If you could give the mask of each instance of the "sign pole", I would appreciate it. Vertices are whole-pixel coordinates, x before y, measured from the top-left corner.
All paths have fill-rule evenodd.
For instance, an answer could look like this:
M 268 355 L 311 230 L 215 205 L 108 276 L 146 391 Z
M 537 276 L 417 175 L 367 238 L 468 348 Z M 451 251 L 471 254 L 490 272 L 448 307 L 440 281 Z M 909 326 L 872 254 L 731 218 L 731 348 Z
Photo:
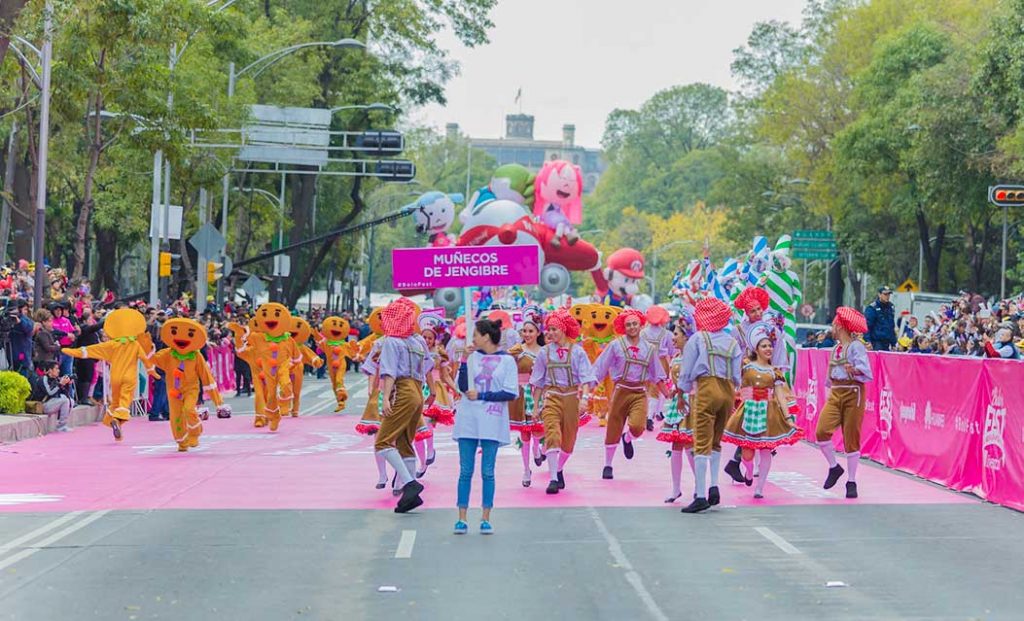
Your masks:
M 466 345 L 471 344 L 474 332 L 474 325 L 472 317 L 472 289 L 469 287 L 463 287 L 463 295 L 464 313 L 466 325 Z
M 1002 252 L 1001 265 L 1001 291 L 1000 300 L 1006 300 L 1006 270 L 1007 248 L 1008 226 L 1008 207 L 1004 205 L 1003 210 Z

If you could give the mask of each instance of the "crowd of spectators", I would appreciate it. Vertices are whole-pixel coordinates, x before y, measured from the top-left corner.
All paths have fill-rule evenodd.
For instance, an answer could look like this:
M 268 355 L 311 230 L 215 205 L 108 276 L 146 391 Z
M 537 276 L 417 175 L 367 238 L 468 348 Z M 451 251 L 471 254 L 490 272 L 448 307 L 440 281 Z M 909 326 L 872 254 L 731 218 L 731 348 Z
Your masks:
M 919 317 L 906 311 L 898 315 L 891 300 L 892 290 L 888 287 L 881 287 L 876 299 L 864 309 L 869 329 L 864 339 L 869 348 L 876 351 L 892 351 L 909 353 L 1018 359 L 1024 358 L 1024 296 L 991 303 L 980 295 L 963 292 L 935 311 Z M 807 334 L 803 347 L 829 348 L 835 345 L 830 330 Z

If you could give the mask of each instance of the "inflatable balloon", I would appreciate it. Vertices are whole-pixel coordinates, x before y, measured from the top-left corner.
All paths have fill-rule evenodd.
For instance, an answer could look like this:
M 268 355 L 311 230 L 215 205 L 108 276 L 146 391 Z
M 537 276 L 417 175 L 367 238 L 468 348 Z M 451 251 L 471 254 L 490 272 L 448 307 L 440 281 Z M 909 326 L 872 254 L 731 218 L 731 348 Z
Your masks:
M 580 239 L 573 225 L 582 223 L 582 202 L 583 182 L 580 168 L 564 160 L 556 160 L 544 163 L 537 176 L 533 209 L 536 217 L 546 226 L 555 232 L 551 243 L 557 246 L 563 243 L 574 244 Z
M 639 291 L 639 283 L 644 277 L 644 256 L 638 251 L 631 248 L 621 248 L 610 255 L 607 260 L 605 269 L 595 273 L 594 277 L 598 284 L 596 293 L 597 297 L 609 305 L 619 307 L 631 305 L 634 297 Z
M 463 196 L 459 194 L 446 194 L 436 191 L 430 191 L 420 196 L 413 205 L 413 216 L 417 232 L 428 234 L 431 247 L 444 247 L 454 245 L 455 237 L 447 233 L 455 218 L 455 204 L 463 202 Z
M 493 200 L 508 200 L 523 206 L 532 205 L 534 201 L 534 188 L 535 176 L 530 170 L 519 164 L 513 164 L 502 165 L 496 169 L 488 185 L 476 191 L 473 195 L 468 204 L 471 207 L 482 205 Z

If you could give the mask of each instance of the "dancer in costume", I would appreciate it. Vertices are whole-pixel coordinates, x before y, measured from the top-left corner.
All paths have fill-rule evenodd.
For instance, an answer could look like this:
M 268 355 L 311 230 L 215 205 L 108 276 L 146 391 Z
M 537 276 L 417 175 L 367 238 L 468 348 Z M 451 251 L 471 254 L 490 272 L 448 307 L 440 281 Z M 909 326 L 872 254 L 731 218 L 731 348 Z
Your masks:
M 257 372 L 253 382 L 261 387 L 264 404 L 263 410 L 270 430 L 277 431 L 284 410 L 290 411 L 294 395 L 291 382 L 291 373 L 292 361 L 298 358 L 298 353 L 289 331 L 291 327 L 291 316 L 284 304 L 268 303 L 260 306 L 254 316 L 256 331 L 250 333 L 248 342 L 255 364 L 254 368 Z
M 756 450 L 759 461 L 759 470 L 753 498 L 762 498 L 772 462 L 772 451 L 779 446 L 796 444 L 802 437 L 804 431 L 795 425 L 795 411 L 789 411 L 790 393 L 784 371 L 775 367 L 772 362 L 775 345 L 770 326 L 758 324 L 748 334 L 749 342 L 755 345 L 755 359 L 743 366 L 740 393 L 741 403 L 728 420 L 723 435 L 723 441 L 737 445 L 741 449 L 746 485 L 753 485 L 754 457 Z
M 235 351 L 236 355 L 253 369 L 258 365 L 253 345 L 255 336 L 258 332 L 258 324 L 254 316 L 248 320 L 246 327 L 234 322 L 227 323 L 228 329 L 232 331 L 234 338 Z M 263 386 L 256 376 L 252 378 L 252 390 L 254 402 L 254 416 L 253 427 L 260 428 L 266 426 L 267 420 L 265 412 L 265 400 Z
M 192 320 L 181 318 L 174 318 L 165 322 L 160 331 L 160 338 L 168 347 L 156 352 L 152 359 L 155 366 L 164 371 L 167 377 L 167 391 L 171 430 L 180 453 L 198 446 L 203 429 L 196 405 L 201 391 L 216 404 L 218 417 L 226 418 L 230 411 L 230 406 L 225 405 L 217 388 L 216 381 L 208 364 L 200 351 L 207 343 L 207 333 L 201 324 Z
M 848 307 L 838 307 L 833 324 L 833 330 L 837 343 L 829 356 L 828 398 L 819 416 L 816 428 L 816 438 L 818 446 L 830 466 L 823 489 L 831 489 L 845 472 L 842 466 L 837 463 L 831 437 L 841 426 L 848 467 L 846 489 L 846 498 L 858 498 L 856 477 L 860 456 L 861 425 L 865 407 L 864 383 L 873 379 L 866 347 L 857 336 L 867 332 L 867 324 L 863 315 L 855 309 Z
M 100 344 L 77 348 L 64 348 L 61 352 L 73 358 L 102 360 L 109 363 L 110 391 L 110 401 L 104 414 L 103 423 L 111 428 L 115 441 L 123 440 L 122 425 L 130 419 L 130 408 L 138 386 L 139 378 L 138 363 L 142 362 L 149 372 L 153 370 L 151 359 L 153 344 L 146 331 L 146 321 L 144 316 L 136 310 L 124 308 L 112 312 L 104 319 L 103 330 L 109 340 Z
M 682 363 L 682 352 L 692 332 L 685 319 L 680 319 L 673 327 L 673 345 L 678 354 L 670 361 L 669 376 L 673 392 L 668 399 L 668 405 L 661 431 L 657 435 L 658 440 L 670 444 L 670 472 L 672 483 L 671 494 L 665 498 L 665 503 L 674 503 L 681 495 L 681 478 L 683 455 L 685 451 L 692 473 L 694 469 L 692 422 L 690 415 L 689 395 L 678 388 L 678 381 L 680 376 Z
M 521 342 L 521 338 L 512 321 L 511 317 L 507 311 L 501 310 L 493 310 L 488 315 L 488 320 L 500 322 L 502 335 L 500 346 L 502 350 L 507 352 L 514 346 Z
M 446 325 L 443 318 L 435 314 L 420 314 L 418 321 L 421 336 L 424 338 L 433 361 L 433 369 L 427 380 L 434 398 L 423 414 L 433 426 L 442 425 L 449 426 L 454 423 L 454 405 L 452 394 L 457 391 L 453 377 L 450 371 L 451 367 L 447 352 L 438 337 L 446 331 Z M 431 442 L 429 454 L 433 455 L 433 447 Z
M 648 309 L 646 315 L 647 324 L 641 332 L 641 338 L 655 349 L 663 369 L 663 375 L 667 375 L 669 364 L 674 354 L 671 331 L 666 327 L 670 319 L 668 312 L 662 307 L 654 305 Z M 662 391 L 653 386 L 647 392 L 647 415 L 646 428 L 649 432 L 654 430 L 654 419 L 663 414 L 666 398 Z
M 605 464 L 601 478 L 609 480 L 613 479 L 612 463 L 620 440 L 626 459 L 632 459 L 634 455 L 633 440 L 642 436 L 647 422 L 647 390 L 652 387 L 660 393 L 664 390 L 662 383 L 666 375 L 659 358 L 659 349 L 639 336 L 646 319 L 641 312 L 629 308 L 615 318 L 614 329 L 619 336 L 603 350 L 594 367 L 594 375 L 598 382 L 607 377 L 611 378 L 614 386 L 611 399 L 605 437 Z
M 379 339 L 372 344 L 366 357 L 362 362 L 360 369 L 368 378 L 368 397 L 362 418 L 355 427 L 357 433 L 371 436 L 377 434 L 381 426 L 380 407 L 378 402 L 381 398 L 379 370 L 380 343 Z M 374 452 L 378 475 L 378 480 L 376 484 L 376 489 L 384 489 L 388 481 L 385 456 L 379 452 Z
M 508 402 L 516 398 L 518 386 L 517 366 L 513 358 L 498 349 L 502 338 L 500 323 L 488 320 L 478 320 L 475 325 L 473 340 L 475 351 L 461 361 L 457 386 L 464 397 L 459 401 L 453 436 L 459 446 L 460 470 L 457 491 L 458 520 L 454 528 L 455 534 L 464 534 L 469 530 L 466 521 L 477 450 L 481 452 L 482 504 L 481 534 L 493 534 L 490 518 L 495 490 L 494 470 L 498 448 L 510 443 Z
M 298 417 L 300 412 L 302 389 L 304 381 L 304 372 L 306 364 L 318 370 L 324 364 L 323 359 L 312 350 L 307 344 L 312 333 L 312 330 L 308 322 L 300 317 L 292 316 L 291 334 L 299 356 L 294 360 L 291 375 L 294 396 L 290 413 L 291 417 Z
M 773 312 L 774 318 L 769 320 L 765 312 L 771 303 L 769 293 L 761 287 L 750 286 L 743 289 L 734 302 L 735 308 L 744 314 L 735 335 L 742 348 L 745 360 L 753 361 L 757 359 L 756 345 L 750 336 L 755 327 L 767 331 L 773 347 L 771 366 L 783 373 L 786 378 L 791 377 L 790 372 L 791 367 L 781 321 L 775 321 L 775 317 L 781 320 L 781 316 Z M 741 446 L 737 446 L 734 454 L 723 470 L 737 483 L 744 483 L 750 480 L 749 473 L 745 476 L 741 469 Z M 792 405 L 796 405 L 794 399 Z
M 342 412 L 346 407 L 348 395 L 345 385 L 345 375 L 347 368 L 346 358 L 356 358 L 360 344 L 347 341 L 350 330 L 350 324 L 345 318 L 333 316 L 324 319 L 321 325 L 321 331 L 314 331 L 314 336 L 321 350 L 325 352 L 328 368 L 328 373 L 337 403 L 335 412 Z
M 684 392 L 695 391 L 691 403 L 691 414 L 693 425 L 695 484 L 695 498 L 691 504 L 681 510 L 685 513 L 694 513 L 703 511 L 720 502 L 718 483 L 721 453 L 721 439 L 725 424 L 732 411 L 736 389 L 740 381 L 742 358 L 740 348 L 733 337 L 724 331 L 732 316 L 730 307 L 716 298 L 706 298 L 696 303 L 694 314 L 697 331 L 687 343 L 682 356 L 682 369 L 677 386 Z M 710 485 L 706 484 L 710 467 Z
M 540 440 L 544 432 L 543 422 L 535 414 L 536 403 L 533 397 L 533 390 L 529 383 L 530 376 L 534 367 L 534 363 L 544 344 L 544 339 L 541 329 L 543 324 L 541 308 L 535 306 L 528 306 L 523 308 L 523 319 L 520 331 L 522 342 L 512 347 L 509 352 L 516 360 L 520 385 L 517 398 L 508 405 L 511 431 L 519 433 L 521 443 L 520 447 L 523 465 L 522 486 L 528 488 L 531 484 L 532 472 L 530 466 L 531 446 L 535 465 L 539 467 L 545 458 L 541 451 Z
M 582 348 L 575 345 L 574 341 L 579 335 L 580 324 L 563 308 L 551 313 L 545 320 L 545 336 L 547 343 L 538 353 L 530 379 L 535 398 L 543 403 L 541 415 L 545 431 L 545 447 L 549 464 L 550 480 L 546 493 L 555 494 L 565 488 L 564 467 L 574 449 L 579 426 L 579 411 L 586 408 L 595 380 L 590 362 Z
M 383 419 L 375 440 L 375 451 L 382 454 L 395 471 L 401 486 L 401 496 L 395 508 L 395 513 L 405 513 L 421 505 L 423 486 L 415 478 L 416 457 L 412 446 L 419 422 L 423 401 L 422 386 L 430 369 L 430 358 L 422 338 L 415 334 L 418 307 L 406 298 L 400 298 L 387 306 L 381 314 L 382 329 L 385 335 L 381 340 L 379 366 L 383 399 Z

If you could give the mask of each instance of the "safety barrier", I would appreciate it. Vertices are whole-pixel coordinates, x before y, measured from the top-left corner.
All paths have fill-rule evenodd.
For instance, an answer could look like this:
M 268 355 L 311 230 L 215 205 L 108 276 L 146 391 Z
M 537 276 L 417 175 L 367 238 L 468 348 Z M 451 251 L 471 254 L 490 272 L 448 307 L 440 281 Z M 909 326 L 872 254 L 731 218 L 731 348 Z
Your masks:
M 1024 365 L 1020 361 L 891 353 L 869 353 L 875 381 L 867 384 L 863 395 L 866 405 L 862 434 L 862 454 L 886 466 L 910 473 L 959 491 L 970 492 L 990 501 L 1024 511 Z M 801 409 L 798 419 L 809 439 L 813 439 L 817 417 L 827 398 L 826 382 L 829 350 L 801 349 L 798 353 L 797 373 L 794 386 Z M 842 450 L 841 431 L 836 438 L 837 449 Z
M 208 362 L 218 385 L 219 392 L 236 391 L 234 360 L 234 352 L 231 344 L 222 344 L 215 346 L 212 345 L 207 347 L 207 352 Z

